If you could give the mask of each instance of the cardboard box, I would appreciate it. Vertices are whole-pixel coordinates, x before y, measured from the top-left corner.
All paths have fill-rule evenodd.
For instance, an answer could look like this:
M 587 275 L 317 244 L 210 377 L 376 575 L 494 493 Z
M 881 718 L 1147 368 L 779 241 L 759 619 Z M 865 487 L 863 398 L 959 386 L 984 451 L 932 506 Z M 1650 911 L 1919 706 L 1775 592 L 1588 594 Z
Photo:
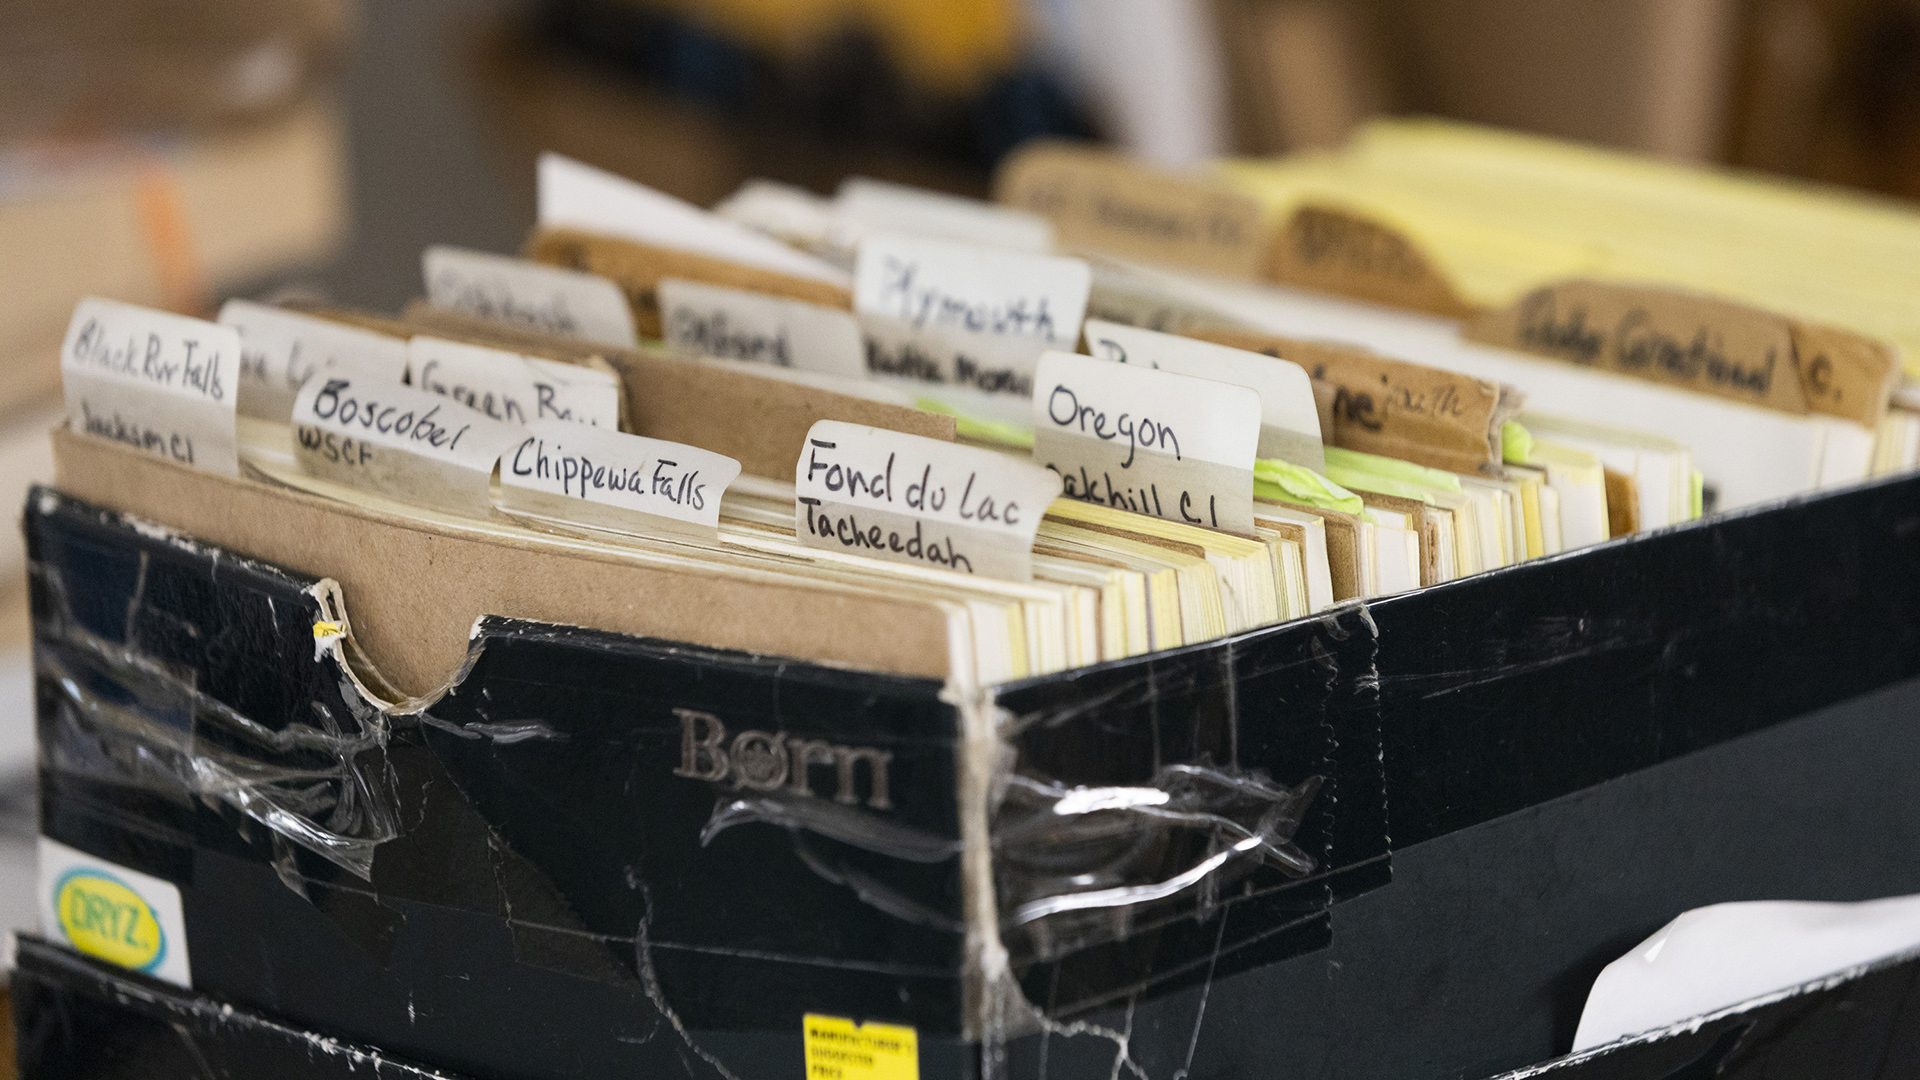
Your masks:
M 408 1064 L 371 1047 L 357 1046 L 79 956 L 35 939 L 22 940 L 10 1018 L 26 1036 L 18 1046 L 19 1075 L 28 1080 L 203 1076 L 296 1080 L 374 1076 L 378 1080 L 460 1080 L 455 1074 Z
M 14 1013 L 21 1031 L 20 1076 L 25 1080 L 158 1080 L 199 1071 L 242 1080 L 346 1080 L 371 1075 L 382 1080 L 459 1080 L 456 1074 L 400 1061 L 379 1050 L 299 1027 L 206 995 L 185 991 L 28 938 L 21 945 Z M 1738 1074 L 1854 1080 L 1910 1075 L 1920 1064 L 1920 1027 L 1903 1021 L 1920 1002 L 1920 957 L 1908 954 L 1758 998 L 1695 1020 L 1491 1079 L 1640 1080 L 1650 1077 Z
M 378 676 L 327 642 L 355 604 L 424 623 L 469 606 L 471 540 L 403 538 L 363 512 L 245 481 L 208 477 L 61 435 L 63 487 L 29 497 L 46 836 L 177 888 L 195 992 L 472 1077 L 799 1075 L 807 1066 L 809 1014 L 914 1028 L 919 1076 L 1226 1075 L 1293 1064 L 1309 1074 L 1483 1076 L 1562 1053 L 1597 970 L 1684 908 L 1732 898 L 1854 899 L 1920 890 L 1920 806 L 1906 796 L 1920 736 L 1905 720 L 1920 695 L 1920 479 L 1902 479 L 1694 524 L 1210 643 L 954 697 L 934 672 L 880 673 L 566 625 L 557 606 L 482 617 L 449 691 L 382 712 L 369 701 Z M 382 582 L 341 553 L 418 541 L 435 551 L 388 574 L 413 608 L 378 607 Z M 584 574 L 552 553 L 500 550 L 491 573 Z M 620 628 L 643 633 L 695 626 L 683 612 L 643 610 Z M 284 522 L 271 529 L 221 518 L 265 498 Z M 244 527 L 262 550 L 225 551 L 207 542 Z M 1097 799 L 1141 810 L 1075 814 L 1062 803 Z M 380 649 L 398 657 L 417 639 L 389 631 Z M 183 535 L 122 516 L 128 509 L 190 530 Z M 497 591 L 500 604 L 559 602 Z M 997 739 L 974 740 L 985 710 Z

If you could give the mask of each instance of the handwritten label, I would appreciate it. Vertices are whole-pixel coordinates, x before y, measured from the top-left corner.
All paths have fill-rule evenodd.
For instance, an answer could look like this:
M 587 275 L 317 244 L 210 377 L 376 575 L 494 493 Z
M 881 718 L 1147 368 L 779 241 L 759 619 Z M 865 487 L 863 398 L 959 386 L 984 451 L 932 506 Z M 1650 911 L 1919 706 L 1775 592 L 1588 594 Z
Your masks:
M 1883 342 L 1843 329 L 1794 321 L 1791 331 L 1803 389 L 1812 412 L 1840 417 L 1874 429 L 1884 419 L 1892 395 L 1900 379 L 1900 362 L 1895 350 Z
M 1296 340 L 1238 328 L 1206 327 L 1189 331 L 1194 336 L 1236 348 L 1285 357 L 1305 368 L 1315 383 L 1331 389 L 1330 416 L 1322 428 L 1328 444 L 1397 458 L 1454 472 L 1498 474 L 1501 426 L 1521 408 L 1522 395 L 1514 389 L 1463 374 L 1385 357 L 1359 347 L 1327 342 Z
M 1296 210 L 1274 241 L 1266 276 L 1278 282 L 1456 318 L 1472 315 L 1475 310 L 1459 296 L 1451 283 L 1410 238 L 1380 222 L 1329 206 L 1305 205 Z
M 796 467 L 797 530 L 805 546 L 1013 581 L 1032 580 L 1031 548 L 1046 507 L 1061 491 L 1060 479 L 1041 467 L 997 452 L 860 425 L 824 420 L 813 424 Z
M 1085 333 L 1091 354 L 1102 359 L 1135 364 L 1250 387 L 1260 395 L 1262 419 L 1257 457 L 1264 459 L 1280 459 L 1322 472 L 1325 467 L 1324 444 L 1310 376 L 1297 364 L 1279 358 L 1186 337 L 1100 321 L 1088 321 Z
M 490 483 L 496 462 L 525 438 L 522 427 L 490 419 L 441 396 L 402 385 L 376 384 L 344 377 L 322 376 L 309 381 L 296 400 L 293 415 L 296 458 L 305 473 L 422 506 L 473 516 L 486 516 L 491 510 Z
M 841 183 L 831 210 L 858 234 L 896 233 L 948 240 L 1031 254 L 1046 254 L 1053 249 L 1053 228 L 1047 219 L 1039 215 L 974 199 L 861 177 L 851 177 Z
M 756 362 L 858 379 L 866 375 L 859 323 L 843 310 L 726 287 L 675 279 L 663 279 L 657 287 L 664 338 L 671 348 L 695 355 Z
M 235 426 L 238 371 L 242 349 L 238 332 L 230 327 L 108 300 L 89 298 L 76 305 L 60 354 L 67 417 L 74 430 L 113 440 L 184 465 L 228 475 L 238 475 Z
M 1070 249 L 1099 252 L 1234 277 L 1256 277 L 1267 256 L 1269 230 L 1259 203 L 1226 187 L 1148 169 L 1120 154 L 1057 143 L 1032 143 L 1011 155 L 1000 168 L 995 186 L 997 200 L 1051 219 L 1060 243 Z
M 865 339 L 867 374 L 942 388 L 936 395 L 971 413 L 1005 421 L 1025 416 L 1039 356 L 1048 349 L 1077 342 L 1091 286 L 1091 270 L 1080 260 L 1038 257 L 898 236 L 877 236 L 861 242 L 854 303 Z
M 665 532 L 717 536 L 721 496 L 742 470 L 737 460 L 690 446 L 598 428 L 549 420 L 527 424 L 523 439 L 500 459 L 501 509 L 546 520 L 642 536 Z
M 243 415 L 285 422 L 300 389 L 317 373 L 354 376 L 370 381 L 404 382 L 408 361 L 407 340 L 273 306 L 235 298 L 222 306 L 217 321 L 239 331 L 241 340 L 237 409 Z
M 1058 344 L 1077 342 L 1091 286 L 1091 273 L 1084 260 L 1026 255 L 942 241 L 896 235 L 876 235 L 860 242 L 853 297 L 856 314 L 892 318 L 924 332 L 954 330 L 970 333 L 1035 338 Z
M 1671 290 L 1572 280 L 1533 291 L 1508 308 L 1470 321 L 1463 334 L 1469 339 L 1795 414 L 1807 414 L 1809 407 L 1796 364 L 1791 324 L 1784 318 L 1735 303 Z
M 545 334 L 576 338 L 623 349 L 637 345 L 633 314 L 621 289 L 605 277 L 520 259 L 445 246 L 431 246 L 421 256 L 429 304 Z
M 953 328 L 921 329 L 903 320 L 877 316 L 863 316 L 859 321 L 864 339 L 866 375 L 881 379 L 895 379 L 920 384 L 933 391 L 930 396 L 958 399 L 953 403 L 996 419 L 1024 422 L 1033 388 L 1033 375 L 1042 354 L 1055 346 L 1039 338 L 972 332 Z M 950 389 L 959 394 L 941 392 Z
M 1034 460 L 1061 476 L 1067 497 L 1244 535 L 1252 535 L 1253 466 L 1261 430 L 1261 397 L 1248 387 L 1070 353 L 1049 352 L 1039 362 L 1032 412 L 1035 434 Z
M 414 387 L 448 397 L 495 420 L 515 424 L 554 419 L 618 429 L 620 384 L 616 375 L 592 368 L 527 357 L 508 351 L 422 336 L 410 339 L 410 363 Z

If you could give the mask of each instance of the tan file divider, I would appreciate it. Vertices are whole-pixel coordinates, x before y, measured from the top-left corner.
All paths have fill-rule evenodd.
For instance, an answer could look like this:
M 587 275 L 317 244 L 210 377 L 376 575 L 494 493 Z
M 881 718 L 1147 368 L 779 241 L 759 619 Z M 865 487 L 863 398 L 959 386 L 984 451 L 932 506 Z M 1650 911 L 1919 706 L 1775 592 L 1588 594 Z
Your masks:
M 1298 340 L 1256 331 L 1225 327 L 1202 327 L 1185 330 L 1188 336 L 1287 359 L 1305 368 L 1316 384 L 1316 394 L 1330 398 L 1322 429 L 1329 445 L 1388 456 L 1454 472 L 1500 475 L 1500 426 L 1520 410 L 1520 396 L 1509 387 L 1457 373 L 1389 358 L 1357 346 Z
M 1310 203 L 1298 208 L 1273 240 L 1266 266 L 1266 278 L 1275 282 L 1455 318 L 1466 318 L 1476 310 L 1411 239 L 1386 224 L 1345 209 Z
M 1480 342 L 1797 415 L 1826 414 L 1874 428 L 1884 415 L 1898 374 L 1898 360 L 1890 346 L 1854 332 L 1802 322 L 1749 305 L 1667 287 L 1570 280 L 1534 290 L 1507 308 L 1483 314 L 1466 324 L 1465 337 Z
M 592 273 L 611 280 L 623 290 L 633 310 L 636 331 L 641 338 L 657 340 L 663 336 L 657 288 L 661 278 L 677 278 L 735 288 L 851 310 L 851 292 L 826 282 L 781 273 L 698 254 L 564 228 L 538 230 L 527 242 L 525 254 L 536 261 Z

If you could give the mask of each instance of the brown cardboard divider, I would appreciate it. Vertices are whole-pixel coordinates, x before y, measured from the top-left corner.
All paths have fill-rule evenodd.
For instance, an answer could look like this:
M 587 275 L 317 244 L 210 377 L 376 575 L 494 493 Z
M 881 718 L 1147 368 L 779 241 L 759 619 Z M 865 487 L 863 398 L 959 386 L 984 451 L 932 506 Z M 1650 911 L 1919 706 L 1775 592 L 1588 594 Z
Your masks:
M 1897 352 L 1888 344 L 1861 334 L 1839 328 L 1796 321 L 1792 324 L 1793 343 L 1804 392 L 1811 411 L 1852 420 L 1868 427 L 1877 427 L 1887 412 L 1893 392 L 1900 382 L 1900 361 Z
M 1609 537 L 1619 537 L 1641 531 L 1637 480 L 1632 475 L 1606 468 L 1603 474 L 1609 521 Z
M 1497 476 L 1501 474 L 1500 426 L 1520 410 L 1520 395 L 1508 387 L 1454 372 L 1386 357 L 1365 348 L 1337 343 L 1293 339 L 1257 331 L 1221 326 L 1204 326 L 1184 330 L 1188 336 L 1281 358 L 1300 365 L 1314 380 L 1317 398 L 1324 393 L 1331 398 L 1322 422 L 1323 439 L 1329 445 L 1397 458 L 1446 471 Z
M 612 280 L 626 295 L 634 315 L 637 334 L 645 340 L 663 337 L 657 291 L 661 278 L 678 278 L 794 299 L 830 307 L 852 310 L 851 291 L 827 282 L 780 273 L 699 254 L 565 228 L 547 228 L 536 231 L 526 245 L 525 254 L 536 261 L 595 274 Z
M 1506 308 L 1481 314 L 1466 324 L 1464 337 L 1479 342 L 1797 415 L 1822 414 L 1875 428 L 1883 418 L 1898 377 L 1898 356 L 1887 344 L 1842 328 L 1807 323 L 1758 307 L 1666 286 L 1573 279 L 1537 288 Z
M 1273 282 L 1454 318 L 1468 318 L 1477 311 L 1424 251 L 1410 238 L 1385 223 L 1344 208 L 1309 202 L 1298 207 L 1272 240 L 1264 275 Z
M 1258 498 L 1256 505 L 1264 502 L 1320 517 L 1325 523 L 1325 533 L 1333 595 L 1336 602 L 1366 599 L 1371 556 L 1362 542 L 1359 516 L 1325 508 Z
M 1220 184 L 1154 170 L 1111 150 L 1060 141 L 1035 141 L 1010 154 L 997 170 L 994 187 L 998 202 L 1039 214 L 1053 221 L 1058 244 L 1069 250 L 1091 251 L 1236 278 L 1257 278 L 1265 262 L 1270 230 L 1265 211 L 1256 200 Z
M 406 518 L 250 479 L 224 477 L 174 464 L 62 426 L 53 431 L 57 488 L 67 494 L 308 575 L 333 579 L 340 585 L 359 648 L 383 677 L 404 694 L 426 697 L 447 684 L 466 659 L 470 632 L 480 616 L 491 614 L 785 656 L 890 673 L 944 678 L 950 661 L 947 614 L 936 604 L 742 567 L 678 561 L 652 553 L 537 534 L 505 535 L 481 522 Z

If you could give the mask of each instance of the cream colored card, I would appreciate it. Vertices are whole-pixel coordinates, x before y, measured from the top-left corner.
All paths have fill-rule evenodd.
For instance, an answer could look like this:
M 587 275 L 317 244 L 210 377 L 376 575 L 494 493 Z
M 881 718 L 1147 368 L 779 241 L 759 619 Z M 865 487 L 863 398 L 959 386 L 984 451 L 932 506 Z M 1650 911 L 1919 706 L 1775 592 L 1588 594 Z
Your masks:
M 109 300 L 89 298 L 77 304 L 61 349 L 61 370 L 68 421 L 75 430 L 116 441 L 184 465 L 228 475 L 238 475 L 235 424 L 241 350 L 240 334 L 231 327 Z
M 1252 536 L 1253 465 L 1261 431 L 1261 396 L 1249 387 L 1069 353 L 1049 352 L 1039 361 L 1031 416 L 1035 431 L 1034 459 L 1062 476 L 1065 496 L 1181 522 Z
M 836 246 L 836 221 L 832 200 L 798 186 L 762 178 L 753 178 L 746 181 L 731 195 L 714 205 L 713 212 L 718 216 L 776 238 L 792 246 L 817 253 Z
M 819 421 L 811 429 L 796 468 L 796 528 L 802 542 L 811 547 L 1013 581 L 1031 581 L 1033 540 L 1048 506 L 1061 492 L 1060 478 L 1042 467 L 995 451 L 837 421 Z
M 950 240 L 1032 254 L 1046 254 L 1054 250 L 1053 227 L 1047 219 L 1035 213 L 973 199 L 862 177 L 850 177 L 840 184 L 831 211 L 859 236 L 887 232 Z
M 296 400 L 293 415 L 296 460 L 304 473 L 420 506 L 482 518 L 491 512 L 490 480 L 500 456 L 524 440 L 524 428 L 488 418 L 447 398 L 402 385 L 372 384 L 354 379 L 326 376 L 310 380 Z
M 866 376 L 865 351 L 858 322 L 846 311 L 790 299 L 699 282 L 668 278 L 661 280 L 657 289 L 664 339 L 671 349 L 695 355 L 768 364 L 856 379 Z
M 1282 460 L 1318 471 L 1325 470 L 1324 444 L 1310 376 L 1300 365 L 1283 359 L 1200 340 L 1105 321 L 1089 320 L 1084 328 L 1088 347 L 1094 357 L 1158 368 L 1182 374 L 1248 386 L 1260 394 L 1262 421 L 1258 458 Z
M 435 244 L 423 251 L 422 264 L 428 301 L 433 306 L 540 333 L 573 338 L 621 348 L 633 348 L 638 343 L 632 310 L 623 292 L 612 281 L 597 275 L 517 258 Z
M 242 415 L 283 422 L 290 416 L 294 400 L 305 383 L 317 373 L 403 383 L 407 372 L 407 340 L 277 307 L 234 298 L 221 307 L 219 323 L 238 329 L 242 340 L 237 409 Z
M 542 154 L 538 163 L 537 221 L 542 228 L 564 227 L 684 251 L 743 265 L 845 286 L 846 273 L 821 260 L 797 251 L 779 241 L 686 202 L 627 179 L 552 152 Z
M 506 423 L 524 424 L 542 420 L 564 420 L 618 430 L 620 379 L 607 371 L 519 355 L 513 352 L 419 335 L 410 340 L 411 383 L 417 388 L 450 398 L 493 419 Z
M 671 533 L 716 537 L 722 494 L 741 472 L 737 460 L 690 446 L 552 419 L 527 424 L 523 440 L 500 458 L 500 506 L 503 510 L 545 520 L 640 536 Z

